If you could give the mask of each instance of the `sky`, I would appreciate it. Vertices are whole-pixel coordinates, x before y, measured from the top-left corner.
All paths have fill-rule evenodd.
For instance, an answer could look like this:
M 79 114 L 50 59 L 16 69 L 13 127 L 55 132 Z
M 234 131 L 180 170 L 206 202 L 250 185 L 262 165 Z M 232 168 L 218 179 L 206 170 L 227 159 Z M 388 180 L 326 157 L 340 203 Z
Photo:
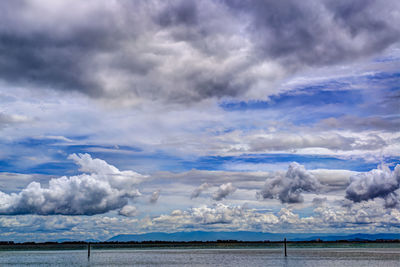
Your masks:
M 400 27 L 400 2 L 396 0 L 320 0 L 243 0 L 170 0 L 87 0 L 8 0 L 0 2 L 0 240 L 29 241 L 107 239 L 119 234 L 191 231 L 247 231 L 284 233 L 400 233 Z

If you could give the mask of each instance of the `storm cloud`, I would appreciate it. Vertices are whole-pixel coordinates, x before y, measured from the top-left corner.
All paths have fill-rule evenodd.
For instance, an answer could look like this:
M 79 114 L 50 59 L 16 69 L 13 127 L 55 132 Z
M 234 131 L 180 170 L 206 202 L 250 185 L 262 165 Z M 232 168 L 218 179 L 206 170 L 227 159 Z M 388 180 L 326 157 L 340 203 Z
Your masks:
M 388 1 L 382 6 L 376 1 L 273 1 L 250 0 L 246 1 L 214 1 L 210 0 L 196 1 L 122 1 L 59 1 L 55 2 L 25 1 L 4 2 L 0 4 L 0 80 L 35 88 L 47 88 L 66 92 L 77 91 L 94 98 L 131 105 L 144 100 L 189 103 L 211 98 L 236 97 L 261 94 L 256 92 L 272 86 L 276 80 L 282 78 L 304 66 L 314 66 L 329 65 L 373 55 L 399 41 L 398 18 L 392 11 L 399 8 L 399 1 Z
M 392 12 L 393 8 L 399 7 L 399 3 L 395 1 L 388 1 L 387 6 L 380 5 L 378 1 L 370 0 L 366 1 L 360 0 L 355 1 L 335 0 L 316 1 L 310 0 L 304 1 L 288 0 L 284 1 L 262 0 L 232 1 L 224 1 L 237 13 L 249 19 L 248 29 L 253 41 L 257 44 L 258 52 L 267 58 L 277 58 L 293 65 L 293 67 L 304 65 L 324 65 L 354 59 L 372 54 L 383 49 L 393 43 L 399 41 L 398 30 L 393 22 L 398 21 L 398 17 Z
M 72 154 L 69 158 L 73 160 L 80 166 L 80 171 L 85 173 L 76 176 L 55 178 L 50 180 L 48 188 L 43 188 L 39 182 L 32 182 L 25 188 L 21 192 L 8 194 L 0 192 L 0 214 L 7 215 L 31 214 L 48 215 L 60 214 L 65 215 L 91 215 L 105 213 L 109 211 L 119 209 L 128 204 L 128 200 L 137 197 L 141 195 L 136 186 L 146 177 L 133 171 L 122 171 L 102 160 L 98 159 L 92 159 L 89 154 Z M 125 207 L 121 212 L 124 214 L 132 214 L 132 210 Z
M 264 186 L 261 191 L 257 192 L 257 197 L 260 199 L 279 199 L 283 203 L 300 203 L 304 201 L 304 199 L 301 193 L 306 192 L 314 193 L 319 191 L 317 190 L 321 188 L 321 185 L 311 172 L 307 171 L 304 166 L 294 162 L 290 164 L 286 174 L 282 175 L 278 175 L 275 177 L 267 180 Z

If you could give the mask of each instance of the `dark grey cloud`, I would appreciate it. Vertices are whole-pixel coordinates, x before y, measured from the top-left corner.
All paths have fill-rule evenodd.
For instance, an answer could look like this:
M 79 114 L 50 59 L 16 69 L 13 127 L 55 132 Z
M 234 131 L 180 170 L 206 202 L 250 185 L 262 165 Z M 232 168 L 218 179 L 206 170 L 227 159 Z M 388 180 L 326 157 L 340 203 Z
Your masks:
M 136 188 L 137 184 L 146 177 L 131 171 L 120 171 L 115 167 L 99 159 L 93 159 L 87 154 L 73 154 L 69 157 L 76 162 L 81 168 L 80 169 L 84 174 L 68 177 L 54 178 L 50 180 L 47 188 L 43 188 L 39 182 L 32 182 L 25 188 L 18 193 L 7 194 L 0 191 L 0 214 L 7 215 L 31 214 L 48 215 L 60 214 L 65 215 L 90 215 L 99 214 L 122 208 L 128 204 L 128 200 L 136 197 L 141 194 Z M 133 212 L 125 207 L 121 212 L 128 214 Z
M 84 58 L 88 56 L 78 48 L 72 48 L 59 43 L 55 40 L 50 40 L 45 36 L 38 35 L 26 37 L 24 36 L 15 36 L 2 34 L 0 37 L 0 52 L 2 55 L 0 61 L 0 70 L 2 78 L 9 82 L 16 83 L 29 84 L 33 83 L 37 86 L 43 86 L 47 88 L 53 88 L 67 91 L 72 90 L 84 91 L 86 93 L 93 96 L 102 96 L 102 91 L 100 86 L 85 73 L 88 66 L 84 67 Z M 76 63 L 81 61 L 81 65 Z
M 360 0 L 354 1 L 336 0 L 316 1 L 311 0 L 303 1 L 290 0 L 282 1 L 266 0 L 229 1 L 225 3 L 232 8 L 235 12 L 249 19 L 249 31 L 258 47 L 258 52 L 268 58 L 278 58 L 293 65 L 293 67 L 300 67 L 305 65 L 327 65 L 342 61 L 370 55 L 379 51 L 399 40 L 399 31 L 393 22 L 398 20 L 392 10 L 399 7 L 399 2 L 389 0 L 385 6 L 379 1 L 364 1 Z
M 257 197 L 260 199 L 279 199 L 283 203 L 300 203 L 304 201 L 303 197 L 301 193 L 306 192 L 315 193 L 319 191 L 322 187 L 318 180 L 314 176 L 314 175 L 305 169 L 303 165 L 294 162 L 289 165 L 287 172 L 283 175 L 276 174 L 278 175 L 272 179 L 267 179 L 265 184 L 261 191 L 257 192 Z
M 9 1 L 0 3 L 0 79 L 11 83 L 36 88 L 49 88 L 66 92 L 77 91 L 92 97 L 115 101 L 122 100 L 134 104 L 141 100 L 160 100 L 170 102 L 189 103 L 211 98 L 238 97 L 267 86 L 283 73 L 288 74 L 304 66 L 328 65 L 348 60 L 352 60 L 377 53 L 399 40 L 398 19 L 392 11 L 399 7 L 399 1 L 386 1 L 384 5 L 379 1 L 293 1 L 263 1 L 259 0 L 237 1 L 126 1 L 92 1 L 83 3 L 79 1 L 57 1 L 57 4 L 25 1 Z M 277 69 L 266 75 L 261 66 L 266 63 L 273 64 Z
M 171 4 L 166 6 L 156 17 L 156 21 L 162 26 L 184 25 L 187 26 L 191 25 L 193 26 L 199 23 L 198 18 L 198 12 L 197 1 L 186 1 L 183 0 L 179 1 L 171 2 Z
M 95 66 L 92 59 L 99 53 L 109 51 L 118 48 L 118 41 L 122 38 L 120 28 L 112 26 L 117 21 L 103 10 L 95 9 L 87 13 L 88 17 L 74 22 L 73 8 L 69 7 L 63 11 L 56 10 L 65 14 L 70 14 L 71 18 L 58 19 L 52 12 L 52 5 L 47 6 L 50 10 L 45 11 L 47 7 L 25 1 L 17 1 L 13 5 L 2 3 L 2 14 L 8 14 L 0 19 L 3 27 L 0 27 L 0 70 L 2 79 L 12 83 L 18 83 L 66 91 L 79 91 L 94 97 L 102 97 L 104 89 L 98 79 L 92 76 Z M 101 16 L 102 20 L 94 19 Z
M 213 193 L 212 198 L 214 200 L 219 201 L 223 199 L 229 195 L 235 192 L 237 188 L 232 185 L 232 183 L 227 183 L 219 186 L 218 190 Z
M 346 190 L 346 198 L 355 202 L 367 201 L 376 198 L 384 198 L 386 203 L 385 204 L 388 208 L 397 205 L 398 197 L 396 192 L 400 187 L 400 165 L 397 165 L 393 172 L 386 166 L 383 165 L 378 168 L 365 173 L 361 173 L 350 177 L 350 183 Z

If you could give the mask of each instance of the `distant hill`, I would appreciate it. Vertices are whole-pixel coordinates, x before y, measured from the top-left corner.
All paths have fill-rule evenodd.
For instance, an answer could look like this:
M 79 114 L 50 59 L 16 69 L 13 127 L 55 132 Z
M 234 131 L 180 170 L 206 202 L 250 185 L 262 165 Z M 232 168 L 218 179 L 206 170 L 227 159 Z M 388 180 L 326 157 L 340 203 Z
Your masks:
M 55 242 L 59 243 L 68 242 L 79 242 L 83 240 L 76 239 L 64 238 L 62 239 L 50 240 L 47 242 Z M 87 242 L 93 242 L 91 243 L 101 242 L 100 240 L 94 239 L 87 239 L 82 241 Z
M 285 237 L 290 241 L 307 241 L 319 239 L 326 241 L 347 240 L 361 240 L 392 239 L 400 239 L 400 234 L 331 234 L 324 233 L 320 234 L 312 233 L 295 233 L 281 234 L 273 233 L 251 232 L 246 231 L 230 232 L 216 232 L 194 231 L 192 232 L 182 232 L 168 233 L 158 232 L 142 234 L 124 234 L 115 236 L 106 241 L 117 241 L 122 242 L 135 241 L 139 242 L 144 241 L 204 241 L 229 240 L 248 241 L 262 241 L 266 240 L 275 241 L 283 240 Z
M 318 238 L 324 241 L 334 241 L 341 240 L 356 241 L 371 240 L 369 241 L 380 240 L 387 240 L 400 239 L 400 234 L 389 233 L 381 234 L 366 234 L 356 233 L 358 234 L 339 235 L 335 235 L 321 236 L 315 235 L 307 239 L 297 238 L 298 239 L 293 239 L 293 241 L 303 241 L 314 240 Z

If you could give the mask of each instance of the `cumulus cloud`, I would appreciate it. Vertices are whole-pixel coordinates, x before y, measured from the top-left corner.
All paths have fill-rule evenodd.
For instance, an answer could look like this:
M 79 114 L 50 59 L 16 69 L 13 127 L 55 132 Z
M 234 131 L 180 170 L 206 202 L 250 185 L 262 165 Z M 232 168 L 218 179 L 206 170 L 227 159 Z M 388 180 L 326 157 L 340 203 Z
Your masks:
M 0 79 L 35 87 L 43 87 L 64 91 L 77 91 L 92 97 L 122 103 L 134 104 L 141 100 L 160 100 L 188 103 L 210 98 L 239 97 L 255 90 L 264 90 L 276 80 L 304 66 L 327 65 L 372 55 L 399 41 L 399 30 L 394 25 L 399 24 L 399 19 L 393 11 L 399 8 L 398 0 L 385 1 L 384 5 L 377 1 L 301 1 L 289 0 L 276 2 L 256 0 L 240 1 L 151 1 L 75 1 L 50 2 L 36 1 L 14 1 L 10 3 L 0 3 Z
M 54 178 L 49 181 L 49 186 L 45 189 L 39 182 L 31 182 L 28 186 L 18 193 L 7 194 L 0 191 L 0 214 L 7 215 L 28 214 L 51 215 L 55 214 L 72 215 L 90 215 L 99 214 L 124 207 L 129 202 L 127 201 L 141 195 L 136 186 L 146 177 L 140 174 L 132 171 L 120 171 L 115 167 L 100 159 L 92 159 L 89 154 L 73 154 L 68 157 L 80 166 L 80 170 L 85 173 L 79 175 L 67 177 Z
M 227 183 L 219 186 L 218 190 L 213 193 L 212 198 L 214 200 L 219 201 L 236 191 L 236 187 L 233 186 L 232 183 Z
M 149 200 L 149 202 L 153 204 L 157 202 L 159 198 L 160 194 L 160 190 L 157 190 L 153 192 Z
M 138 215 L 138 212 L 135 206 L 130 205 L 126 205 L 121 209 L 119 211 L 119 215 L 125 216 L 128 217 L 133 217 Z
M 203 191 L 207 190 L 210 186 L 208 183 L 204 183 L 202 184 L 193 191 L 191 195 L 191 199 L 193 199 L 199 197 L 199 196 Z
M 346 190 L 346 198 L 355 202 L 367 201 L 376 198 L 382 198 L 386 199 L 385 206 L 390 207 L 397 205 L 398 200 L 397 191 L 400 187 L 400 165 L 397 165 L 392 172 L 387 165 L 380 165 L 378 169 L 374 169 L 370 171 L 365 173 L 361 173 L 350 177 L 350 183 Z
M 277 174 L 277 176 L 271 179 L 267 179 L 265 184 L 261 191 L 257 192 L 257 197 L 260 199 L 279 199 L 283 203 L 300 203 L 304 201 L 303 197 L 301 193 L 306 192 L 317 192 L 321 187 L 321 185 L 311 172 L 307 171 L 304 166 L 294 162 L 290 164 L 286 174 L 282 175 Z
M 218 225 L 223 225 L 229 229 L 231 227 L 237 228 L 245 226 L 250 227 L 257 227 L 261 226 L 266 227 L 270 225 L 277 224 L 280 220 L 273 214 L 259 213 L 251 209 L 240 206 L 230 206 L 220 203 L 218 203 L 212 206 L 208 206 L 204 205 L 199 207 L 192 208 L 186 211 L 176 210 L 169 215 L 162 215 L 153 219 L 153 226 L 172 225 L 185 228 L 186 226 L 200 225 L 208 227 L 212 227 Z
M 358 202 L 351 205 L 341 207 L 324 205 L 313 210 L 316 214 L 315 218 L 318 218 L 315 223 L 323 225 L 337 229 L 345 227 L 359 229 L 361 227 L 367 230 L 373 228 L 378 229 L 376 228 L 387 229 L 393 226 L 396 230 L 400 225 L 400 214 L 398 209 L 385 209 L 381 207 L 385 204 L 385 200 L 381 198 L 375 198 L 374 200 Z
M 195 227 L 198 229 L 228 230 L 237 230 L 276 231 L 280 232 L 290 230 L 296 232 L 307 232 L 311 229 L 316 229 L 320 231 L 341 228 L 362 230 L 381 229 L 387 229 L 393 226 L 393 230 L 398 229 L 400 222 L 400 214 L 398 209 L 382 209 L 381 203 L 371 201 L 369 202 L 357 203 L 349 207 L 334 207 L 327 205 L 320 205 L 315 207 L 313 216 L 305 217 L 291 209 L 287 208 L 282 208 L 276 213 L 262 211 L 246 208 L 242 206 L 230 206 L 220 203 L 210 206 L 205 205 L 185 210 L 174 210 L 170 215 L 161 215 L 152 219 L 147 225 L 153 230 L 170 229 L 171 225 L 177 230 L 182 230 Z
M 197 221 L 203 224 L 231 223 L 234 217 L 242 214 L 240 207 L 236 208 L 231 208 L 225 205 L 219 203 L 213 207 L 202 206 L 197 208 L 193 208 L 191 211 L 195 221 Z

